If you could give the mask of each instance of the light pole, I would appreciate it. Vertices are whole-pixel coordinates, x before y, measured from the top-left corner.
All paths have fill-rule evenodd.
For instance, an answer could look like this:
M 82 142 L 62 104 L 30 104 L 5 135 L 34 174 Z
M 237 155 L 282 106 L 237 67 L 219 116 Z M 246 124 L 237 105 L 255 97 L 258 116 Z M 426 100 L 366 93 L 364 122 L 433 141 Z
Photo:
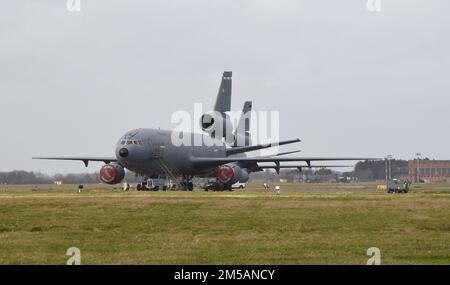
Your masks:
M 388 161 L 388 177 L 389 179 L 393 178 L 391 176 L 391 160 L 393 156 L 392 155 L 388 155 L 387 157 Z
M 420 183 L 420 159 L 421 153 L 416 153 L 417 161 L 417 169 L 416 180 L 417 178 L 416 182 L 419 183 Z
M 386 184 L 388 184 L 388 159 L 386 156 L 385 161 L 385 172 Z

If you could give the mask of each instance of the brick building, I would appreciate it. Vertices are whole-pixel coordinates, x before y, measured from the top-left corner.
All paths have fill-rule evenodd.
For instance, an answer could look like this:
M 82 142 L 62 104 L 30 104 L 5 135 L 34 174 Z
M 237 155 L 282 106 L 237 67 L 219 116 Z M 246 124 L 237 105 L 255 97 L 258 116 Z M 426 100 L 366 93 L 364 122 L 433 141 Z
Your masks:
M 419 162 L 416 160 L 408 160 L 408 174 L 409 178 L 413 181 L 417 181 L 417 172 L 419 168 L 419 176 L 421 181 L 428 182 L 441 182 L 450 181 L 450 160 L 419 160 Z

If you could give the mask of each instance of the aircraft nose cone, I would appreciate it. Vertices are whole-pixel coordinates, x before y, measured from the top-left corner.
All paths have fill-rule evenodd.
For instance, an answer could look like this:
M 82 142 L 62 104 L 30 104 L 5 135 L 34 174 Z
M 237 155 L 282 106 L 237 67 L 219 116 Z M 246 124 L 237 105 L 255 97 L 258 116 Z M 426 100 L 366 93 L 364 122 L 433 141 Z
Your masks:
M 119 150 L 119 154 L 122 158 L 126 158 L 129 154 L 129 153 L 128 149 L 124 148 L 122 148 Z

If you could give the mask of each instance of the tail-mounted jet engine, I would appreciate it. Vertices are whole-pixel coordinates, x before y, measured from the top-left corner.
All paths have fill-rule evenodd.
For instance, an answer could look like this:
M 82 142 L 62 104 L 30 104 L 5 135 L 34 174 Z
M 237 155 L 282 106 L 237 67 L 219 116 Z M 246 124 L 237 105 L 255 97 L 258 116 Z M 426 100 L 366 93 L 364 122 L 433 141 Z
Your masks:
M 125 175 L 125 171 L 123 167 L 120 164 L 116 163 L 110 163 L 105 165 L 100 169 L 99 176 L 101 181 L 105 183 L 110 185 L 119 183 L 124 179 Z
M 210 113 L 203 114 L 200 119 L 200 126 L 202 130 L 207 133 L 212 137 L 217 138 L 226 138 L 226 142 L 234 142 L 233 125 L 228 116 L 227 115 L 223 115 L 219 112 L 208 112 Z
M 237 182 L 246 183 L 249 179 L 249 175 L 248 171 L 244 168 L 242 168 L 235 164 L 231 163 L 223 165 L 222 165 L 217 168 L 216 175 L 218 179 L 221 183 L 229 185 L 233 184 Z

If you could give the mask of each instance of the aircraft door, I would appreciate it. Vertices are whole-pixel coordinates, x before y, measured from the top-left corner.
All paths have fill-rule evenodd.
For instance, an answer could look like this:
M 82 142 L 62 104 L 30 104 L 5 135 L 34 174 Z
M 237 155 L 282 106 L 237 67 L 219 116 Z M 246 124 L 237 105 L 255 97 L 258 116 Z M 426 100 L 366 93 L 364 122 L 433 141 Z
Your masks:
M 167 145 L 166 146 L 168 139 L 170 139 L 170 137 L 165 133 L 163 132 L 155 134 L 150 140 L 151 148 L 151 156 L 154 158 L 164 158 Z
M 152 145 L 152 157 L 155 158 L 162 158 L 164 156 L 164 152 L 166 147 L 165 147 L 164 143 L 158 142 L 154 142 Z

